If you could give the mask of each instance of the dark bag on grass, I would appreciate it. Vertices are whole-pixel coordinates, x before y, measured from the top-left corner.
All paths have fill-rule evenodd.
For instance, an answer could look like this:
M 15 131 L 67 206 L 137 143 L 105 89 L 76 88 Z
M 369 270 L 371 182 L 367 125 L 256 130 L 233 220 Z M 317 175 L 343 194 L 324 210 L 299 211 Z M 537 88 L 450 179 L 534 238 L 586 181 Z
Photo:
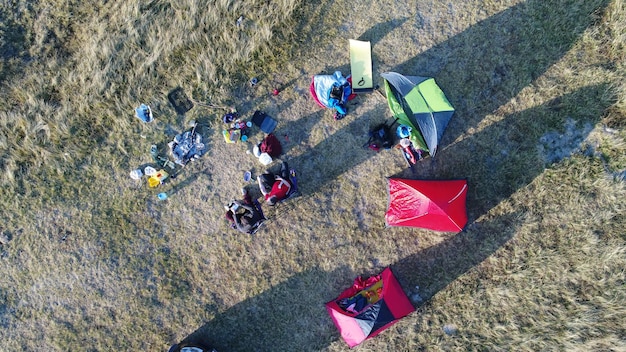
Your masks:
M 374 127 L 369 133 L 369 139 L 365 146 L 377 152 L 380 148 L 389 149 L 394 145 L 394 137 L 391 131 L 391 126 L 384 123 Z
M 272 133 L 276 127 L 277 121 L 265 113 L 261 111 L 255 111 L 251 120 L 253 124 L 257 126 L 265 133 Z

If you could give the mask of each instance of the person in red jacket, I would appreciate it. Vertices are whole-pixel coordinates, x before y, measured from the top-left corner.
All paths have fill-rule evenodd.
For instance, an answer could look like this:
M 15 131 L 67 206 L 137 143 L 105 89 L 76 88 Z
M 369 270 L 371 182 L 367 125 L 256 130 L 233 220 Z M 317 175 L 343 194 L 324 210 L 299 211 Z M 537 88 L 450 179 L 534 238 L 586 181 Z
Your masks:
M 286 162 L 282 162 L 281 167 L 280 174 L 275 174 L 268 172 L 258 176 L 257 180 L 258 180 L 260 191 L 263 194 L 268 205 L 273 205 L 289 197 L 294 190 L 294 186 L 290 178 L 288 166 Z

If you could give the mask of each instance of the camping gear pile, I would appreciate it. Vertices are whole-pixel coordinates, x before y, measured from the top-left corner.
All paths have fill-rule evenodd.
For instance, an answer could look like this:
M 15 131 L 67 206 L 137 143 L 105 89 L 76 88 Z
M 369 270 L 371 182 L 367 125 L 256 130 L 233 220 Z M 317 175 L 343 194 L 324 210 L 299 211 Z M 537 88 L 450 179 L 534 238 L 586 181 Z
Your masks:
M 151 188 L 156 188 L 170 178 L 175 178 L 180 171 L 191 161 L 199 158 L 207 151 L 202 137 L 197 131 L 198 123 L 192 120 L 190 130 L 178 134 L 168 143 L 169 151 L 174 160 L 174 162 L 159 153 L 159 147 L 155 144 L 151 145 L 150 152 L 157 170 L 151 166 L 146 167 L 143 173 L 138 169 L 131 171 L 130 177 L 135 180 L 140 180 L 144 175 L 148 176 L 148 186 Z M 194 104 L 185 94 L 182 88 L 178 87 L 168 94 L 168 99 L 173 106 L 176 112 L 181 115 L 193 108 Z M 142 103 L 139 107 L 135 108 L 135 116 L 144 122 L 152 122 L 154 118 L 153 112 L 149 105 Z M 159 199 L 163 200 L 167 198 L 162 191 L 159 195 Z
M 197 123 L 194 121 L 192 129 L 176 135 L 172 141 L 168 143 L 170 150 L 176 164 L 184 166 L 189 162 L 198 158 L 205 152 L 205 146 L 202 142 L 202 136 L 196 132 Z
M 241 120 L 236 112 L 231 112 L 226 114 L 222 117 L 223 123 L 230 124 L 230 128 L 222 131 L 224 138 L 227 143 L 235 143 L 239 141 L 246 142 L 248 141 L 247 131 L 254 125 L 257 126 L 266 135 L 261 142 L 254 146 L 253 151 L 254 156 L 258 158 L 263 165 L 268 165 L 282 153 L 282 147 L 279 141 L 273 133 L 276 127 L 278 122 L 264 112 L 257 110 L 254 113 L 250 121 L 245 121 Z
M 239 114 L 235 111 L 231 111 L 223 116 L 222 121 L 230 127 L 223 130 L 222 133 L 226 143 L 236 143 L 241 140 L 242 142 L 246 142 L 248 138 L 247 134 L 248 128 L 252 127 L 252 122 L 248 121 L 244 121 L 239 118 Z
M 272 162 L 274 158 L 278 158 L 282 153 L 282 147 L 277 137 L 273 133 L 269 133 L 258 145 L 254 146 L 253 151 L 254 156 L 258 158 L 260 162 L 264 165 L 268 165 Z

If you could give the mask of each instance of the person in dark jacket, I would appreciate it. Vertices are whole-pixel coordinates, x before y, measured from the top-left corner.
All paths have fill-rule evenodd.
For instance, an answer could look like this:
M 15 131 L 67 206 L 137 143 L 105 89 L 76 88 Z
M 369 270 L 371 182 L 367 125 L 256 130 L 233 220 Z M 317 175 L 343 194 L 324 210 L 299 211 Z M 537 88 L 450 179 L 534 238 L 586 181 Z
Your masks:
M 253 202 L 247 190 L 244 187 L 242 190 L 243 200 L 240 201 L 234 200 L 228 205 L 224 207 L 227 209 L 225 216 L 231 223 L 231 227 L 245 233 L 252 233 L 257 226 L 264 218 L 262 213 Z

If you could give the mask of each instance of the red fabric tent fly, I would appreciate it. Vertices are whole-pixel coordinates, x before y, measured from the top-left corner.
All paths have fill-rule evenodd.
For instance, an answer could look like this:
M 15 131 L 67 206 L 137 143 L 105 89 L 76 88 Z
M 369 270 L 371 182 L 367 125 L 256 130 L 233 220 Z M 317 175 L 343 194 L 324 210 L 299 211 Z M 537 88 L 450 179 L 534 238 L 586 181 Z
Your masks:
M 395 178 L 388 178 L 389 205 L 385 217 L 386 226 L 399 226 L 414 227 L 446 232 L 461 232 L 467 223 L 466 203 L 467 185 L 467 180 L 415 180 Z
M 359 277 L 354 280 L 353 286 L 343 291 L 336 299 L 325 304 L 327 310 L 345 342 L 351 347 L 358 345 L 366 339 L 374 337 L 400 319 L 406 316 L 415 310 L 393 274 L 390 268 L 386 268 L 379 274 L 366 279 Z

